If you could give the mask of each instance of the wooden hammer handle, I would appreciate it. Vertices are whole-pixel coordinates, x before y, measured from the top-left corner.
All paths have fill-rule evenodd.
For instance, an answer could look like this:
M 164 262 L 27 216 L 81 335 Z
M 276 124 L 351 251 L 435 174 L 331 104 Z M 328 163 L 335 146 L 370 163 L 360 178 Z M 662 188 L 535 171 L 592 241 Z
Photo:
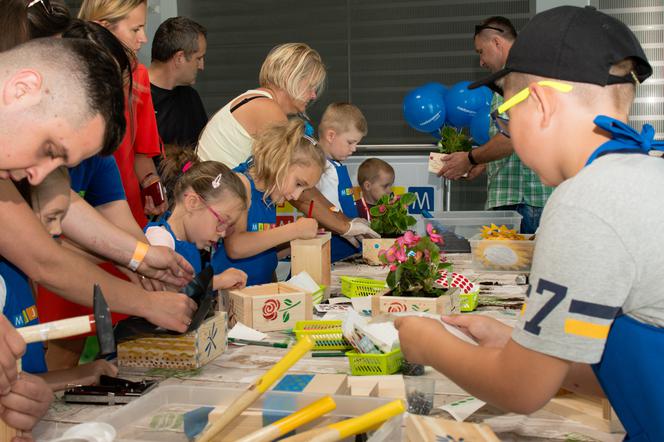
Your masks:
M 25 327 L 18 328 L 17 330 L 24 339 L 26 343 L 31 343 L 69 337 L 84 334 L 93 331 L 93 325 L 95 321 L 93 315 L 87 315 Z

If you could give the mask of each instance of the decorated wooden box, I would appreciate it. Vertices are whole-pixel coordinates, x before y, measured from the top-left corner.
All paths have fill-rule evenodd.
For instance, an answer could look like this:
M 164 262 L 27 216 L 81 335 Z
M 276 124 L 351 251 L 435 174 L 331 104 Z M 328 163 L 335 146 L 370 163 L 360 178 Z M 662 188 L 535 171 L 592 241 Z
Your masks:
M 389 248 L 394 244 L 395 240 L 394 238 L 380 238 L 376 239 L 362 239 L 362 254 L 363 258 L 367 264 L 372 265 L 382 265 L 378 257 L 380 250 L 385 250 Z
M 257 330 L 265 332 L 270 331 L 286 330 L 294 327 L 296 322 L 302 320 L 308 320 L 312 318 L 312 298 L 304 291 L 282 282 L 253 286 L 238 290 L 232 290 L 225 293 L 229 317 L 229 327 L 234 326 L 238 321 Z
M 117 348 L 118 360 L 121 367 L 163 368 L 170 369 L 192 369 L 199 368 L 221 355 L 227 349 L 227 314 L 223 312 L 216 312 L 214 316 L 207 319 L 194 331 L 183 335 L 158 335 L 146 336 L 120 343 Z
M 386 295 L 376 295 L 372 297 L 372 316 L 376 316 L 382 313 L 415 312 L 419 312 L 439 314 L 451 314 L 460 312 L 459 303 L 459 293 L 457 289 L 453 289 L 450 294 L 442 295 L 438 297 L 406 297 Z
M 307 240 L 298 239 L 290 242 L 291 252 L 291 272 L 293 276 L 305 270 L 317 284 L 321 285 L 330 286 L 331 278 L 331 233 L 319 234 L 316 238 Z

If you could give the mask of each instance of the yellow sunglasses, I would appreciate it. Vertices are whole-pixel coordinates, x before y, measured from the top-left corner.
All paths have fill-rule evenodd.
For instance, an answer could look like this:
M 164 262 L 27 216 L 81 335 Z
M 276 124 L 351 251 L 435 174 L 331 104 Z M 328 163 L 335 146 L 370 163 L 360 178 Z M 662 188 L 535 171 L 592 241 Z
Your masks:
M 516 105 L 524 101 L 529 97 L 530 93 L 529 86 L 520 91 L 508 100 L 498 107 L 498 114 L 502 114 L 504 113 Z M 539 85 L 553 88 L 560 92 L 567 93 L 574 89 L 572 85 L 567 84 L 549 80 L 543 80 L 536 83 Z

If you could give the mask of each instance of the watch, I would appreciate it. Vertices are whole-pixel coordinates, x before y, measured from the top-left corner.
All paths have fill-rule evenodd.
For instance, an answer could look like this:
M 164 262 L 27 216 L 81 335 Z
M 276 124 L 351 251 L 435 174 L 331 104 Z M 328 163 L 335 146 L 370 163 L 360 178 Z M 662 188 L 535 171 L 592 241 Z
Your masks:
M 468 159 L 471 165 L 476 166 L 479 164 L 474 158 L 472 154 L 472 150 L 470 151 L 468 151 Z

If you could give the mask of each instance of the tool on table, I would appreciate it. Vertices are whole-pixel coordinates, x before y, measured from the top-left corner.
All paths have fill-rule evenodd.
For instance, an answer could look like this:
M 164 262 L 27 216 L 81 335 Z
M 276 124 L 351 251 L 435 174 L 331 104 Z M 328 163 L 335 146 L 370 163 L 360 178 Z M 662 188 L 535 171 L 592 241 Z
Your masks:
M 270 442 L 320 417 L 336 408 L 336 403 L 330 396 L 326 396 L 299 410 L 292 414 L 254 432 L 240 439 L 235 442 Z
M 346 353 L 345 351 L 333 352 L 324 352 L 320 351 L 322 352 L 312 352 L 312 357 L 346 357 Z
M 95 283 L 93 294 L 93 314 L 70 318 L 16 329 L 27 344 L 44 341 L 75 336 L 95 331 L 99 342 L 101 356 L 115 352 L 116 348 L 110 311 L 99 286 Z M 0 441 L 10 440 L 17 435 L 17 430 L 8 426 L 0 419 Z
M 345 438 L 365 432 L 379 425 L 393 417 L 405 412 L 406 409 L 402 400 L 396 400 L 387 404 L 377 408 L 363 415 L 336 423 L 320 428 L 316 428 L 281 440 L 284 442 L 306 442 L 315 440 L 317 442 L 332 442 L 341 440 Z
M 266 373 L 255 381 L 251 386 L 234 401 L 216 421 L 208 423 L 202 434 L 198 439 L 198 442 L 207 442 L 213 440 L 217 434 L 225 428 L 232 420 L 238 416 L 267 390 L 291 367 L 308 352 L 313 348 L 314 344 L 313 340 L 309 337 L 305 337 L 293 346 L 289 352 Z
M 278 342 L 262 341 L 252 340 L 233 338 L 228 338 L 228 341 L 231 343 L 247 345 L 252 345 L 269 347 L 282 348 L 288 348 L 288 344 L 284 342 Z
M 64 401 L 69 403 L 111 405 L 126 404 L 150 391 L 157 385 L 157 381 L 145 381 L 135 382 L 123 379 L 101 375 L 97 385 L 87 386 L 77 386 L 69 389 L 64 392 Z

